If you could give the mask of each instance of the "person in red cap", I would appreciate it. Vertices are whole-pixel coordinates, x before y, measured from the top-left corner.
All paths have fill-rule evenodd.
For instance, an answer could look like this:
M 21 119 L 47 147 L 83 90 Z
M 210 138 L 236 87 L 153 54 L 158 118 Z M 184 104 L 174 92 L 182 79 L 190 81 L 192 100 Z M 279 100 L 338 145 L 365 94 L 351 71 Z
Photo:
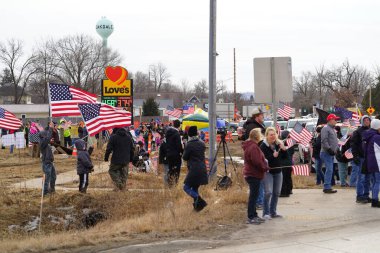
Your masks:
M 338 140 L 336 132 L 334 128 L 337 122 L 336 120 L 340 118 L 334 114 L 329 114 L 327 117 L 327 124 L 322 128 L 321 133 L 321 148 L 320 157 L 322 161 L 325 165 L 326 169 L 324 177 L 324 186 L 323 193 L 336 193 L 337 191 L 332 189 L 331 182 L 333 174 L 334 161 L 334 157 L 338 148 Z

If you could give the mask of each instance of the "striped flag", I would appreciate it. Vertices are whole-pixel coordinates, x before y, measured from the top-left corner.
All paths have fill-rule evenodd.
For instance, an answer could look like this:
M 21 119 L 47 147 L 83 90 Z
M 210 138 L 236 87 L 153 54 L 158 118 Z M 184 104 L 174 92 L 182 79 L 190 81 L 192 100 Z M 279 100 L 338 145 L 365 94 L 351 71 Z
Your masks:
M 103 103 L 95 103 L 89 104 L 78 104 L 79 108 L 85 122 L 89 135 L 93 136 L 103 130 L 107 130 L 111 128 L 120 128 L 132 125 L 131 124 L 131 113 L 122 109 L 117 108 Z
M 289 119 L 292 112 L 292 107 L 289 106 L 284 103 L 280 102 L 279 101 L 279 106 L 277 111 L 278 115 L 279 115 L 283 118 L 285 119 Z
M 20 128 L 22 124 L 22 122 L 12 113 L 0 107 L 0 128 L 2 128 L 10 130 L 16 130 Z
M 352 151 L 353 150 L 349 149 L 344 153 L 344 155 L 348 160 L 353 159 L 353 156 Z
M 292 166 L 292 170 L 294 175 L 305 176 L 309 176 L 310 174 L 309 165 L 307 164 L 302 164 L 298 165 L 294 165 Z
M 77 104 L 81 103 L 97 103 L 97 97 L 96 95 L 82 90 L 66 84 L 58 84 L 48 83 L 49 93 L 49 99 L 51 115 L 52 117 L 71 116 L 80 116 L 81 114 Z
M 291 138 L 287 138 L 286 140 L 286 144 L 288 145 L 285 145 L 289 148 L 293 147 L 296 143 L 296 141 Z
M 298 122 L 297 122 L 294 127 L 292 131 L 290 133 L 290 137 L 299 143 L 300 143 L 306 146 L 307 145 L 309 144 L 312 138 L 313 137 L 311 133 L 306 129 Z
M 189 105 L 185 105 L 184 107 L 183 105 L 183 114 L 193 114 L 194 112 L 194 107 Z
M 180 118 L 181 114 L 182 116 L 182 111 L 174 108 L 172 106 L 168 105 L 165 111 L 166 114 L 173 117 L 178 118 Z
M 360 115 L 356 114 L 358 113 L 353 112 L 352 115 L 352 121 L 353 121 L 355 125 L 353 126 L 358 126 L 362 125 L 360 123 Z M 353 125 L 352 123 L 351 125 Z
M 281 128 L 279 124 L 276 124 L 276 130 L 279 137 L 281 134 Z
M 338 142 L 339 147 L 340 146 L 344 146 L 350 138 L 349 136 L 348 138 L 344 139 L 339 139 Z

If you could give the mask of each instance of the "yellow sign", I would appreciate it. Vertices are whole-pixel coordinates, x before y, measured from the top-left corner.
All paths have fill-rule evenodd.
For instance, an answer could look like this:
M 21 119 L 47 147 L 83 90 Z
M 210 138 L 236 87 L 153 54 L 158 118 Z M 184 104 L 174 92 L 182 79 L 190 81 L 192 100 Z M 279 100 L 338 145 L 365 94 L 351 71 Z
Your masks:
M 131 81 L 129 78 L 128 80 L 124 80 L 121 84 L 118 84 L 110 80 L 103 80 L 102 91 L 102 96 L 106 97 L 106 96 L 110 97 L 125 96 L 131 96 L 132 94 Z
M 376 110 L 372 107 L 368 107 L 370 108 L 366 108 L 368 109 L 366 110 L 369 115 L 370 113 L 370 115 L 374 113 L 375 111 Z

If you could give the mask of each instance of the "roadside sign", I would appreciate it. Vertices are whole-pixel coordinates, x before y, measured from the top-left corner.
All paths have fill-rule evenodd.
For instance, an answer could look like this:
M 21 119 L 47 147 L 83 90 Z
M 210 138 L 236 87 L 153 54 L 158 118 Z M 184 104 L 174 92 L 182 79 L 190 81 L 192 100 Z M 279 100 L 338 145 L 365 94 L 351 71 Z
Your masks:
M 375 111 L 374 107 L 368 107 L 370 108 L 366 108 L 368 109 L 366 110 L 368 114 L 372 115 Z

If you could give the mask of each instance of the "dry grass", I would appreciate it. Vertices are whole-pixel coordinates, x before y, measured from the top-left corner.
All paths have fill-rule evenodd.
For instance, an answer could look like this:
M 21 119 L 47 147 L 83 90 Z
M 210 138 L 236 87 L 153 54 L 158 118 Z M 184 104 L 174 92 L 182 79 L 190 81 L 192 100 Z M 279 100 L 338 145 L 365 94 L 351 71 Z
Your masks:
M 139 173 L 132 173 L 128 180 L 128 189 L 154 189 L 150 191 L 135 191 L 115 192 L 91 190 L 91 188 L 112 188 L 113 185 L 107 172 L 90 177 L 90 193 L 85 195 L 74 192 L 63 193 L 59 192 L 45 200 L 43 213 L 42 232 L 24 232 L 18 231 L 10 234 L 7 227 L 12 224 L 21 225 L 30 220 L 32 216 L 38 216 L 39 210 L 40 192 L 36 190 L 17 189 L 13 190 L 5 189 L 0 194 L 0 229 L 0 248 L 5 252 L 45 252 L 60 249 L 68 250 L 74 248 L 84 246 L 90 246 L 115 242 L 136 240 L 141 241 L 164 238 L 199 237 L 217 237 L 234 230 L 241 228 L 246 215 L 246 203 L 248 195 L 248 189 L 242 175 L 242 165 L 237 165 L 236 174 L 230 163 L 227 169 L 233 180 L 234 184 L 228 191 L 214 191 L 215 182 L 201 188 L 201 194 L 209 204 L 207 208 L 199 214 L 192 211 L 192 199 L 183 192 L 181 183 L 174 189 L 164 189 L 162 181 L 162 171 L 159 175 Z M 85 229 L 82 222 L 83 216 L 83 209 L 90 209 L 99 211 L 105 214 L 108 219 L 89 229 Z M 76 217 L 76 221 L 67 226 L 60 224 L 53 224 L 46 216 L 51 215 L 62 218 L 69 214 Z M 314 187 L 314 177 L 294 177 L 295 188 Z M 242 156 L 241 142 L 229 144 L 230 150 L 233 156 Z M 222 162 L 219 158 L 219 174 L 224 174 L 224 167 Z M 94 156 L 95 160 L 102 158 L 102 152 L 97 152 Z M 186 172 L 184 168 L 179 182 L 183 182 Z M 70 211 L 59 209 L 63 207 L 73 207 Z M 73 184 L 67 186 L 77 186 Z M 219 157 L 223 154 L 219 153 Z

